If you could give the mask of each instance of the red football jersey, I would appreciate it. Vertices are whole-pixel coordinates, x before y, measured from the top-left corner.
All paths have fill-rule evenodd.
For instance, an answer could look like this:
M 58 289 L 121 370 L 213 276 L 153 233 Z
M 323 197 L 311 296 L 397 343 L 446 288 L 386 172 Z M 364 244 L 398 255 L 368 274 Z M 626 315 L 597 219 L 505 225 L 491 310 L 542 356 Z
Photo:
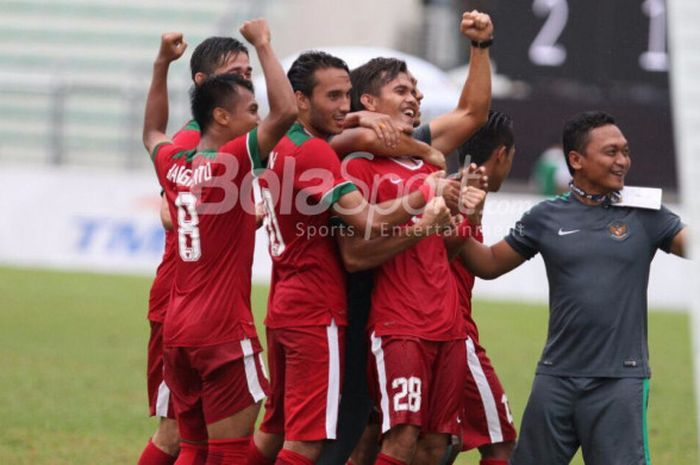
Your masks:
M 272 328 L 319 325 L 328 325 L 334 318 L 337 325 L 347 325 L 345 274 L 335 239 L 330 232 L 331 207 L 339 198 L 355 189 L 354 185 L 341 176 L 339 158 L 327 142 L 311 135 L 299 123 L 295 123 L 270 154 L 268 169 L 259 179 L 265 210 L 264 224 L 269 237 L 269 250 L 273 263 L 266 326 Z
M 459 300 L 462 310 L 463 317 L 466 324 L 468 334 L 472 336 L 478 340 L 478 330 L 472 315 L 472 292 L 475 281 L 475 276 L 466 267 L 460 258 L 458 257 L 450 262 L 452 272 L 456 283 L 459 295 Z M 476 240 L 483 243 L 483 237 L 480 231 L 476 232 L 472 226 L 472 237 Z
M 172 283 L 174 278 L 177 253 L 177 236 L 175 232 L 165 230 L 165 245 L 162 260 L 156 271 L 156 275 L 150 290 L 148 312 L 148 320 L 156 322 L 163 322 L 166 314 L 170 298 Z
M 434 234 L 419 242 L 414 246 L 393 257 L 375 270 L 372 303 L 368 325 L 378 336 L 412 336 L 434 341 L 461 339 L 466 335 L 459 308 L 455 281 L 451 274 L 446 250 L 442 236 Z M 419 160 L 412 163 L 408 160 L 378 157 L 373 160 L 358 157 L 348 163 L 348 173 L 361 189 L 370 188 L 363 193 L 371 203 L 380 203 L 410 194 L 421 186 L 425 177 L 438 169 Z
M 156 146 L 154 160 L 159 180 L 165 191 L 178 242 L 175 277 L 171 293 L 171 299 L 164 326 L 164 346 L 197 346 L 210 345 L 256 336 L 250 305 L 251 275 L 256 224 L 252 185 L 253 169 L 261 168 L 257 139 L 257 128 L 245 135 L 237 138 L 214 151 L 185 150 L 181 146 L 169 143 Z
M 193 149 L 197 147 L 200 141 L 201 137 L 200 127 L 196 120 L 190 120 L 187 124 L 180 129 L 172 138 L 173 144 L 177 145 L 186 149 Z

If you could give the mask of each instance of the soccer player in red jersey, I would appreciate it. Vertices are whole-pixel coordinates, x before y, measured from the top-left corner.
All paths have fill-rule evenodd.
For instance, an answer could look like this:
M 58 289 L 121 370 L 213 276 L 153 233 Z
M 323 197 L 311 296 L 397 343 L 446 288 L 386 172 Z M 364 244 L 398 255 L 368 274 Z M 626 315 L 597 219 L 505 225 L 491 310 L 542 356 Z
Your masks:
M 175 461 L 179 448 L 180 440 L 170 398 L 170 391 L 163 379 L 162 326 L 167 309 L 174 272 L 175 258 L 177 254 L 177 241 L 173 231 L 166 199 L 162 197 L 160 217 L 165 228 L 165 244 L 163 256 L 150 291 L 148 318 L 151 328 L 148 346 L 147 380 L 150 416 L 159 416 L 160 420 L 157 429 L 140 456 L 138 465 L 170 465 Z M 239 74 L 250 80 L 252 70 L 250 65 L 248 51 L 244 44 L 235 38 L 223 37 L 210 37 L 198 45 L 194 51 L 190 61 L 193 83 L 198 86 L 209 76 L 224 74 Z M 187 149 L 193 149 L 198 145 L 200 138 L 199 124 L 192 120 L 173 136 L 174 143 Z
M 251 444 L 249 464 L 311 464 L 318 458 L 324 439 L 334 439 L 340 395 L 344 330 L 347 321 L 346 312 L 345 277 L 335 239 L 328 231 L 331 213 L 338 215 L 359 231 L 378 233 L 387 225 L 402 223 L 422 209 L 429 200 L 435 222 L 447 221 L 449 215 L 442 199 L 431 199 L 441 174 L 422 177 L 420 189 L 390 205 L 370 206 L 352 184 L 341 176 L 339 157 L 326 142 L 327 138 L 342 131 L 350 106 L 350 80 L 347 66 L 342 60 L 322 52 L 306 52 L 291 65 L 288 76 L 296 95 L 300 117 L 271 153 L 267 172 L 259 179 L 266 210 L 264 222 L 270 238 L 270 251 L 273 261 L 273 273 L 266 321 L 271 392 L 265 406 L 265 417 Z
M 493 26 L 488 15 L 474 11 L 463 14 L 460 30 L 472 43 L 470 70 L 457 106 L 453 111 L 435 118 L 428 124 L 419 127 L 414 133 L 414 137 L 438 147 L 446 153 L 451 153 L 480 127 L 487 120 L 491 94 L 490 71 L 487 42 L 493 35 Z M 415 234 L 403 234 L 368 240 L 341 236 L 341 248 L 343 256 L 351 271 L 369 270 L 413 245 L 422 238 Z M 388 110 L 400 118 L 411 120 L 418 126 L 420 111 L 416 111 L 415 100 L 419 103 L 423 96 L 415 86 L 416 82 L 408 69 L 406 75 L 411 82 L 404 85 L 397 81 L 395 88 L 385 87 L 396 94 Z M 362 393 L 363 387 L 354 381 L 354 394 L 343 398 L 345 418 L 343 442 L 352 446 L 353 439 L 358 437 L 357 429 L 367 417 L 367 401 Z M 350 288 L 349 301 L 355 316 L 361 321 L 369 311 L 369 303 L 372 286 L 372 274 L 362 272 L 351 274 L 349 282 Z M 372 432 L 373 426 L 365 432 L 348 463 L 365 464 L 373 462 L 376 451 L 374 444 L 379 433 Z M 359 130 L 347 131 L 331 142 L 342 153 L 358 150 L 353 139 Z M 332 445 L 332 455 L 324 453 L 323 465 L 345 460 L 348 453 L 347 445 Z M 351 366 L 347 379 L 364 379 L 359 364 L 348 361 Z M 360 108 L 359 100 L 361 92 L 354 92 L 353 110 Z M 364 348 L 357 347 L 358 342 L 353 342 L 354 353 L 363 354 Z M 358 334 L 357 324 L 354 323 L 352 335 Z M 381 80 L 369 87 L 381 87 Z M 379 94 L 378 89 L 374 88 L 371 93 Z M 346 401 L 350 402 L 355 406 L 350 408 Z M 418 455 L 427 455 L 419 450 Z M 353 85 L 357 87 L 357 83 L 353 78 Z M 419 445 L 426 445 L 424 439 Z
M 457 418 L 461 402 L 457 395 L 463 383 L 466 334 L 459 310 L 457 289 L 449 270 L 447 251 L 442 236 L 430 232 L 422 235 L 398 234 L 405 237 L 404 251 L 388 257 L 375 271 L 371 310 L 368 323 L 373 357 L 373 396 L 381 410 L 383 440 L 376 464 L 397 464 L 413 462 L 419 434 L 423 433 L 427 442 L 442 445 L 441 454 L 447 446 L 449 435 L 458 432 Z M 418 109 L 413 83 L 403 61 L 391 59 L 375 59 L 352 72 L 354 101 L 359 101 L 367 110 L 383 112 L 411 123 Z M 374 201 L 383 202 L 414 188 L 413 183 L 417 174 L 437 170 L 422 161 L 408 158 L 402 160 L 358 157 L 348 163 L 348 173 L 368 188 L 365 193 Z M 470 187 L 465 198 L 468 206 L 476 206 L 484 192 Z
M 171 142 L 164 134 L 167 118 L 167 97 L 166 76 L 169 63 L 181 55 L 184 48 L 182 36 L 176 34 L 154 67 L 155 78 L 149 92 L 144 125 L 144 143 L 152 154 L 159 180 L 165 190 L 178 239 L 178 257 L 170 307 L 166 316 L 164 332 L 165 379 L 172 390 L 179 429 L 183 440 L 176 465 L 207 464 L 234 464 L 244 462 L 255 419 L 267 387 L 261 363 L 259 345 L 250 308 L 250 285 L 255 225 L 252 183 L 253 170 L 262 166 L 270 151 L 294 121 L 297 111 L 292 91 L 270 45 L 270 34 L 264 19 L 244 23 L 240 31 L 255 48 L 267 79 L 271 113 L 260 123 L 250 81 L 235 75 L 212 77 L 193 90 L 192 101 L 193 116 L 203 130 L 197 149 L 188 150 Z
M 480 465 L 506 465 L 515 444 L 516 433 L 505 392 L 484 349 L 480 344 L 477 325 L 473 318 L 471 301 L 474 276 L 466 267 L 462 254 L 466 253 L 463 242 L 459 240 L 455 243 L 459 251 L 457 257 L 451 261 L 451 269 L 458 287 L 462 311 L 467 331 L 467 370 L 463 398 L 463 411 L 460 417 L 462 452 L 477 448 L 481 456 Z M 488 192 L 497 192 L 510 172 L 515 152 L 514 136 L 511 118 L 507 114 L 491 111 L 488 122 L 477 133 L 458 149 L 461 163 L 469 156 L 471 162 L 483 167 L 488 179 Z M 481 227 L 481 206 L 468 216 L 469 236 L 483 243 Z M 453 451 L 455 458 L 458 451 Z

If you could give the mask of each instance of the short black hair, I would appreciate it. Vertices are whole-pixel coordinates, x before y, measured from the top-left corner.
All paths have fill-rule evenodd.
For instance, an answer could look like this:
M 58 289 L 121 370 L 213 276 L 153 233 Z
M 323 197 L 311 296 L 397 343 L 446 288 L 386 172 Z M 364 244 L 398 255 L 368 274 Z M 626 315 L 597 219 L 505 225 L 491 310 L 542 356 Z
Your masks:
M 502 145 L 509 151 L 514 145 L 513 119 L 507 114 L 502 112 L 492 110 L 489 113 L 488 121 L 469 139 L 462 145 L 458 149 L 460 164 L 464 164 L 465 156 L 471 156 L 471 162 L 479 166 L 487 162 L 496 148 Z
M 317 84 L 314 75 L 315 71 L 322 69 L 335 68 L 344 70 L 349 73 L 348 65 L 341 59 L 325 52 L 312 50 L 302 53 L 292 64 L 287 74 L 293 90 L 302 92 L 305 96 L 311 96 L 314 88 Z
M 222 107 L 235 105 L 239 92 L 238 87 L 240 86 L 254 93 L 254 88 L 252 82 L 239 75 L 233 74 L 224 74 L 226 75 L 213 76 L 209 77 L 198 86 L 193 86 L 191 90 L 191 107 L 192 115 L 199 125 L 201 133 L 204 133 L 210 124 L 213 118 L 213 110 L 218 107 Z
M 606 112 L 598 111 L 586 111 L 578 114 L 566 121 L 563 130 L 563 149 L 567 167 L 572 176 L 574 171 L 569 161 L 568 154 L 572 151 L 583 153 L 589 141 L 589 135 L 592 130 L 599 127 L 616 124 L 614 117 Z
M 365 109 L 359 98 L 364 94 L 369 94 L 374 96 L 378 96 L 382 87 L 397 77 L 399 73 L 407 73 L 407 66 L 404 60 L 393 58 L 378 57 L 373 59 L 361 66 L 352 70 L 350 77 L 352 85 L 351 96 L 351 111 L 359 111 Z
M 228 37 L 209 37 L 199 44 L 195 49 L 191 57 L 190 62 L 191 75 L 193 80 L 198 72 L 204 73 L 209 76 L 232 55 L 236 55 L 240 53 L 244 53 L 249 56 L 248 48 L 240 41 L 234 38 Z

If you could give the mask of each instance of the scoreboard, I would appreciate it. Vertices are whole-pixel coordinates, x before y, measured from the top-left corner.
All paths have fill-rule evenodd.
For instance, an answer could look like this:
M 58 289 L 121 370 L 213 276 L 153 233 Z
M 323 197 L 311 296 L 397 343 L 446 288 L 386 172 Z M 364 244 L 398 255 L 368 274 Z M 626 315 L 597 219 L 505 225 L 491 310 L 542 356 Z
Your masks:
M 510 112 L 515 120 L 518 151 L 513 170 L 513 178 L 525 180 L 540 153 L 560 140 L 563 123 L 570 116 L 581 111 L 596 109 L 612 112 L 630 142 L 633 158 L 633 166 L 628 179 L 629 184 L 656 186 L 675 189 L 677 185 L 668 73 L 670 61 L 667 39 L 667 13 L 665 0 L 467 0 L 457 6 L 463 10 L 476 8 L 491 14 L 495 27 L 495 41 L 490 53 L 498 74 L 526 84 L 527 94 L 493 100 L 493 108 Z
M 494 49 L 494 59 L 498 62 L 499 72 L 516 78 L 531 77 L 567 78 L 605 86 L 612 82 L 644 84 L 667 88 L 669 63 L 666 40 L 666 0 L 512 0 L 495 2 L 499 8 L 493 13 L 496 30 L 497 45 Z

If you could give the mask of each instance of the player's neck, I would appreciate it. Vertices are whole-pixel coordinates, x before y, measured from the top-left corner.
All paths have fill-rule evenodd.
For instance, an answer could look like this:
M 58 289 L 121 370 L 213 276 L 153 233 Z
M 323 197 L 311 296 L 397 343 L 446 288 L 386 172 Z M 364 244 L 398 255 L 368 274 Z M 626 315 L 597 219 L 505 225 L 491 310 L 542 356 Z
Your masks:
M 225 134 L 219 131 L 213 130 L 207 130 L 201 137 L 200 142 L 197 148 L 198 151 L 217 149 L 228 142 L 234 138 L 229 134 Z
M 304 115 L 299 115 L 297 122 L 301 125 L 306 132 L 315 137 L 328 141 L 331 135 L 318 130 L 312 125 L 309 118 Z

